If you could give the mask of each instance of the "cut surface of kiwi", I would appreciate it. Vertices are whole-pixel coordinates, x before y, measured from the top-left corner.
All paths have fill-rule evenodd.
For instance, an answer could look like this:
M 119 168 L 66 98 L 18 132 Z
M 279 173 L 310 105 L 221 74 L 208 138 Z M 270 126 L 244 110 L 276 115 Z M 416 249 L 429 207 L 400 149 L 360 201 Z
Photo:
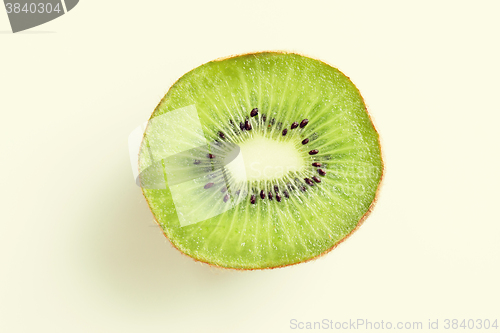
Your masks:
M 338 70 L 320 61 L 293 53 L 265 52 L 243 55 L 207 63 L 183 75 L 170 89 L 153 112 L 145 132 L 139 156 L 140 182 L 151 211 L 166 236 L 177 249 L 196 260 L 225 268 L 252 269 L 280 267 L 307 261 L 329 251 L 356 230 L 373 206 L 383 171 L 379 137 L 371 121 L 359 91 L 349 79 Z

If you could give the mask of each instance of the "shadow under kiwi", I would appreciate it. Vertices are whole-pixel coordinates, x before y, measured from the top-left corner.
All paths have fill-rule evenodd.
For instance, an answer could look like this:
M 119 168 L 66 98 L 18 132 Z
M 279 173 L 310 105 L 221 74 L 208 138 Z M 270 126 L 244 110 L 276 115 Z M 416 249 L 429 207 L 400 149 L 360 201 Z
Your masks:
M 111 302 L 113 306 L 124 307 L 135 312 L 145 312 L 156 314 L 206 313 L 210 303 L 217 299 L 217 304 L 223 304 L 228 315 L 236 310 L 233 305 L 243 299 L 247 302 L 262 302 L 283 288 L 283 283 L 290 275 L 290 268 L 260 271 L 239 271 L 215 268 L 195 261 L 176 250 L 165 237 L 155 222 L 140 188 L 133 181 L 127 155 L 123 154 L 117 163 L 104 167 L 96 186 L 96 190 L 84 206 L 88 206 L 80 218 L 82 224 L 75 255 L 79 263 L 78 273 L 92 293 L 96 293 L 101 302 Z

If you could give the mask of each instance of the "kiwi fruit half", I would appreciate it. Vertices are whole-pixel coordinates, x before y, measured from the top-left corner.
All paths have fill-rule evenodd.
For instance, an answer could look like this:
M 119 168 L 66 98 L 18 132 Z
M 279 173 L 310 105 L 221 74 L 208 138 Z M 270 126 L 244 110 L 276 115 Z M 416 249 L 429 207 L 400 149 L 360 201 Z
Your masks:
M 356 86 L 337 69 L 318 60 L 292 53 L 264 52 L 242 55 L 209 62 L 185 74 L 173 85 L 153 112 L 145 131 L 139 155 L 139 181 L 152 213 L 166 236 L 177 249 L 196 260 L 220 267 L 242 269 L 259 269 L 285 266 L 310 260 L 332 249 L 358 228 L 373 206 L 383 173 L 383 166 L 379 137 L 367 112 L 365 104 Z

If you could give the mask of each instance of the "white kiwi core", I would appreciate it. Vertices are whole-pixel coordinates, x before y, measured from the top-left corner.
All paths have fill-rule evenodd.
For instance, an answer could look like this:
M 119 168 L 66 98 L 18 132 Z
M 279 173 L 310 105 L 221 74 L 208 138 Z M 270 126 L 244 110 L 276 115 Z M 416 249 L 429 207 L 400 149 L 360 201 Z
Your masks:
M 234 178 L 238 180 L 257 181 L 278 179 L 290 172 L 297 172 L 303 169 L 305 162 L 295 143 L 291 141 L 279 141 L 259 135 L 256 135 L 239 144 L 240 152 L 240 167 L 242 163 L 245 168 L 228 168 Z

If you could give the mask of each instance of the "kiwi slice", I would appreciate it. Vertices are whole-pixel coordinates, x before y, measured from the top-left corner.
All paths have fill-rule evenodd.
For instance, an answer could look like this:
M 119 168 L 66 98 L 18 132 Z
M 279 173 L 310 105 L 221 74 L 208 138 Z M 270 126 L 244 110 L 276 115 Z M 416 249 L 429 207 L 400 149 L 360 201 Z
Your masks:
M 382 176 L 383 168 L 379 138 L 358 90 L 350 80 L 337 69 L 317 60 L 292 53 L 266 52 L 238 56 L 206 63 L 182 76 L 170 89 L 153 112 L 145 132 L 139 156 L 140 183 L 152 213 L 166 236 L 178 250 L 199 261 L 226 268 L 249 269 L 273 268 L 307 261 L 329 251 L 356 230 L 372 208 Z

